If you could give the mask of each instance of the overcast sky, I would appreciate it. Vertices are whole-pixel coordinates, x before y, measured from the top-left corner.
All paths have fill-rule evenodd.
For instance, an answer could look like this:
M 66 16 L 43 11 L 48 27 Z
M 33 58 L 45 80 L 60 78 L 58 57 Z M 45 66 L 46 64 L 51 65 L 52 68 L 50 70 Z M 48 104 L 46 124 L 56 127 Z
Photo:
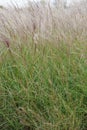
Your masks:
M 15 4 L 16 3 L 20 6 L 22 6 L 27 3 L 27 0 L 0 0 L 0 5 L 7 6 L 13 4 L 11 3 Z
M 7 5 L 11 5 L 11 3 L 17 3 L 19 7 L 20 5 L 20 7 L 26 4 L 27 2 L 27 0 L 0 0 L 0 5 L 7 6 Z M 72 1 L 76 1 L 74 0 L 66 0 L 68 3 L 69 5 Z M 39 0 L 35 0 L 33 1 L 37 1 Z M 49 1 L 53 1 L 55 0 L 51 0 Z M 78 1 L 80 0 L 75 0 Z M 34 0 L 30 0 L 32 1 Z M 48 0 L 46 0 L 46 1 L 47 1 Z

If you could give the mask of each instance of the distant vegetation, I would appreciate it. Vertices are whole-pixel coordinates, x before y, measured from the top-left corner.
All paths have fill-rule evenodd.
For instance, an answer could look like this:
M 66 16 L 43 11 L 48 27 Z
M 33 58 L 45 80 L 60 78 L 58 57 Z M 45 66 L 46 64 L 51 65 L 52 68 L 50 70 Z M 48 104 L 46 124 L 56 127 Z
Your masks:
M 1 5 L 0 4 L 0 9 L 4 9 L 5 8 Z
M 86 7 L 87 3 L 80 4 L 66 9 L 66 8 L 50 6 L 49 4 L 45 6 L 31 2 L 29 7 L 18 9 L 17 7 L 11 8 L 9 6 L 8 10 L 1 10 L 0 15 L 0 130 L 87 130 L 87 9 Z

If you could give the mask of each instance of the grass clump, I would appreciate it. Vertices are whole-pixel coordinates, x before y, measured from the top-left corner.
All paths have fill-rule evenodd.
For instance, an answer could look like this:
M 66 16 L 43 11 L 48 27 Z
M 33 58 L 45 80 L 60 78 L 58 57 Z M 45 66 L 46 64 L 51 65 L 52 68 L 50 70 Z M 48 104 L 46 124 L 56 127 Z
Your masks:
M 46 43 L 43 45 L 37 45 L 36 48 L 30 44 L 24 44 L 14 50 L 14 47 L 10 49 L 3 47 L 6 50 L 1 54 L 0 71 L 0 129 L 3 130 L 86 130 L 87 126 L 87 108 L 86 110 L 87 105 L 86 101 L 87 97 L 87 54 L 86 56 L 87 51 L 86 46 L 82 45 L 82 43 L 78 43 L 77 41 L 71 45 L 63 43 L 56 45 L 50 43 Z
M 50 3 L 45 4 L 41 4 L 41 2 L 29 2 L 29 6 L 20 8 L 18 6 L 3 8 L 0 12 L 0 130 L 87 130 L 87 67 L 87 6 L 87 1 L 80 2 L 78 5 L 74 5 L 69 7 L 60 4 L 56 5 L 50 5 Z

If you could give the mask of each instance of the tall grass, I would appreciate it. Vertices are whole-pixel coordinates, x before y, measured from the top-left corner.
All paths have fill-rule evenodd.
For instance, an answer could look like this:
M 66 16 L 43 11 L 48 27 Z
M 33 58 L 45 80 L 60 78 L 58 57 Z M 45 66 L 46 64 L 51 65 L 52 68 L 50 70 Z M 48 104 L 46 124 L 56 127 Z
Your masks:
M 87 32 L 87 26 L 86 22 L 87 18 L 86 13 L 86 9 L 85 5 L 79 6 L 79 8 L 74 7 L 69 9 L 51 7 L 50 5 L 46 6 L 33 4 L 30 7 L 22 9 L 15 8 L 15 10 L 13 9 L 1 10 L 0 23 L 0 36 L 1 40 L 0 45 L 0 129 L 3 130 L 86 130 L 87 128 L 87 92 L 87 38 L 86 40 Z

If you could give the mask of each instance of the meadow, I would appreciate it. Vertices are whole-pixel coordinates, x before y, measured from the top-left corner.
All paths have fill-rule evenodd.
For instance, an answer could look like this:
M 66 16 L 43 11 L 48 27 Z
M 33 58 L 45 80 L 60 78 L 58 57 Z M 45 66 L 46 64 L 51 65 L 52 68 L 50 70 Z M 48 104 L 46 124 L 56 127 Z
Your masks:
M 0 130 L 87 130 L 87 13 L 87 3 L 82 3 L 69 8 L 57 7 L 52 7 L 49 5 L 30 3 L 29 7 L 26 7 L 21 9 L 15 6 L 13 8 L 9 7 L 8 9 L 0 9 Z

